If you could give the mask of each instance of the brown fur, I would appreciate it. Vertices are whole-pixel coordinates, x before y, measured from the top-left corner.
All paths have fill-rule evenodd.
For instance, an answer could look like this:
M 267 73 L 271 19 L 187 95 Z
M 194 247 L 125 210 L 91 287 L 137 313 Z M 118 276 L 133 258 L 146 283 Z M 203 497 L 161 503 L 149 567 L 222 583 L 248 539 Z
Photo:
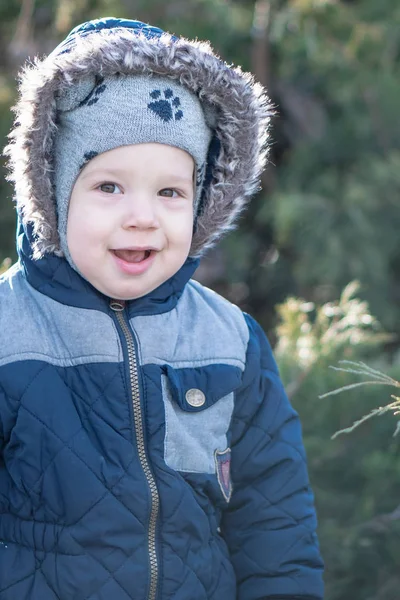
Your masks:
M 184 39 L 174 42 L 168 34 L 149 40 L 143 34 L 137 35 L 123 28 L 115 28 L 78 38 L 77 43 L 70 52 L 58 55 L 54 54 L 25 68 L 21 76 L 20 98 L 15 108 L 16 123 L 5 151 L 9 158 L 10 180 L 14 182 L 18 210 L 25 223 L 32 223 L 35 236 L 34 257 L 38 258 L 48 252 L 60 252 L 57 228 L 57 220 L 52 180 L 52 152 L 56 128 L 56 97 L 81 77 L 88 74 L 110 75 L 119 72 L 129 74 L 154 72 L 177 80 L 216 108 L 216 133 L 221 143 L 221 151 L 213 171 L 213 179 L 206 191 L 204 209 L 198 219 L 190 256 L 200 256 L 204 250 L 212 246 L 221 235 L 233 228 L 235 221 L 251 196 L 258 188 L 260 175 L 266 161 L 268 126 L 271 110 L 265 91 L 250 75 L 229 67 L 216 56 L 208 44 Z

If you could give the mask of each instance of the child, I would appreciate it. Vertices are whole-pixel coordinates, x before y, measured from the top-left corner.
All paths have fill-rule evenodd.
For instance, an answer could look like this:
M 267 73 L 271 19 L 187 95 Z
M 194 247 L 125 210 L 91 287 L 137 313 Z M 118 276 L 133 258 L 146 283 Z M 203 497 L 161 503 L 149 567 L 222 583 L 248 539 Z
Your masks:
M 190 279 L 202 253 L 230 228 L 257 185 L 264 162 L 269 106 L 263 91 L 248 75 L 221 62 L 206 44 L 179 39 L 139 22 L 109 18 L 79 25 L 49 57 L 24 71 L 15 125 L 7 152 L 16 189 L 19 263 L 3 277 L 0 287 L 0 600 L 273 600 L 313 600 L 322 599 L 322 565 L 315 532 L 316 521 L 298 418 L 285 396 L 267 340 L 257 323 L 223 298 Z

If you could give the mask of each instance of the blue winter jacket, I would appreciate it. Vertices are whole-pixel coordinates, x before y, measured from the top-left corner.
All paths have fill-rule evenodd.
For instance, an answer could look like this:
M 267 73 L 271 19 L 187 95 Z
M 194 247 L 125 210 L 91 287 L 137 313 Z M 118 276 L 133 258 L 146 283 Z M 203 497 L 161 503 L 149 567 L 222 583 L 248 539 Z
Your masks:
M 38 155 L 47 151 L 37 139 L 37 120 L 53 117 L 41 94 L 23 107 L 31 112 L 31 124 L 24 118 L 16 125 L 12 155 L 21 223 L 18 236 L 19 263 L 0 279 L 0 600 L 322 600 L 322 564 L 318 549 L 315 513 L 298 417 L 286 398 L 267 339 L 255 321 L 218 295 L 190 279 L 199 261 L 191 257 L 176 275 L 145 297 L 126 302 L 106 298 L 89 284 L 59 254 L 42 222 L 53 217 L 45 205 L 47 157 L 40 173 Z M 206 201 L 195 237 L 200 235 L 210 207 Z M 20 167 L 34 156 L 31 170 Z M 41 78 L 40 93 L 46 88 Z M 17 187 L 25 179 L 25 189 Z
M 267 340 L 256 322 L 218 295 L 189 279 L 198 262 L 189 260 L 175 277 L 146 297 L 123 304 L 113 303 L 92 289 L 61 259 L 53 256 L 34 262 L 24 253 L 31 249 L 23 235 L 21 263 L 8 272 L 0 283 L 0 541 L 0 600 L 85 600 L 116 599 L 233 600 L 288 599 L 314 600 L 322 598 L 321 564 L 315 532 L 316 523 L 298 417 L 285 396 Z

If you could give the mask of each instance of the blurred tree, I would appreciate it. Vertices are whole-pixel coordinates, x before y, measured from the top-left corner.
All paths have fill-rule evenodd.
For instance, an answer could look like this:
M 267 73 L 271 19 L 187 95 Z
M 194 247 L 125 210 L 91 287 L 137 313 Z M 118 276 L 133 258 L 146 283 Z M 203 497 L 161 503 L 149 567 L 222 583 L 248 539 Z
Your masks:
M 275 125 L 274 137 L 278 140 L 273 151 L 273 160 L 277 165 L 274 191 L 269 200 L 263 195 L 254 203 L 251 218 L 246 221 L 245 234 L 229 241 L 230 247 L 238 240 L 247 251 L 248 257 L 239 276 L 245 279 L 252 291 L 251 306 L 266 317 L 263 305 L 265 297 L 276 300 L 290 292 L 314 301 L 326 301 L 337 296 L 344 285 L 355 277 L 361 281 L 363 294 L 387 329 L 399 332 L 397 309 L 399 297 L 400 246 L 397 233 L 400 223 L 397 201 L 400 190 L 400 124 L 396 114 L 400 99 L 400 4 L 395 0 L 387 0 L 378 6 L 374 0 L 362 0 L 352 4 L 319 0 L 294 0 L 273 3 L 270 31 L 272 76 L 271 93 L 279 108 L 280 116 Z M 271 222 L 274 251 L 264 243 L 271 237 Z
M 329 436 L 351 424 L 382 401 L 380 390 L 372 386 L 365 386 L 322 401 L 317 398 L 323 392 L 349 384 L 349 373 L 328 368 L 343 358 L 352 361 L 366 360 L 375 367 L 399 377 L 400 363 L 389 366 L 381 356 L 381 346 L 387 341 L 380 325 L 370 312 L 367 304 L 356 297 L 357 284 L 351 284 L 343 292 L 339 300 L 318 307 L 301 299 L 291 298 L 278 307 L 280 322 L 277 333 L 278 342 L 275 351 L 282 377 L 292 401 L 302 420 L 305 445 L 307 450 L 310 476 L 314 488 L 319 518 L 319 533 L 322 551 L 326 564 L 326 600 L 397 600 L 400 581 L 400 562 L 398 548 L 400 529 L 400 466 L 398 458 L 400 447 L 400 437 L 391 438 L 395 428 L 393 416 L 388 415 L 363 423 L 352 434 L 329 441 Z

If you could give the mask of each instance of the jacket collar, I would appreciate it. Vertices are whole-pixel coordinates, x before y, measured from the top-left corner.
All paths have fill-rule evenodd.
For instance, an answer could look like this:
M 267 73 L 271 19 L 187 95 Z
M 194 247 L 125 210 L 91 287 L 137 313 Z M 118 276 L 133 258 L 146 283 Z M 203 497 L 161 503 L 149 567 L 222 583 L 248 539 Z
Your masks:
M 39 260 L 33 260 L 31 256 L 32 252 L 31 244 L 32 230 L 30 226 L 24 227 L 19 223 L 17 239 L 17 245 L 20 261 L 26 278 L 30 285 L 40 292 L 61 303 L 80 308 L 99 310 L 103 312 L 109 312 L 110 299 L 97 290 L 76 272 L 71 267 L 65 259 L 52 254 L 47 254 Z M 186 284 L 198 266 L 200 260 L 189 258 L 176 274 L 157 288 L 145 296 L 126 303 L 129 317 L 141 315 L 159 314 L 172 310 L 176 305 L 183 291 Z

